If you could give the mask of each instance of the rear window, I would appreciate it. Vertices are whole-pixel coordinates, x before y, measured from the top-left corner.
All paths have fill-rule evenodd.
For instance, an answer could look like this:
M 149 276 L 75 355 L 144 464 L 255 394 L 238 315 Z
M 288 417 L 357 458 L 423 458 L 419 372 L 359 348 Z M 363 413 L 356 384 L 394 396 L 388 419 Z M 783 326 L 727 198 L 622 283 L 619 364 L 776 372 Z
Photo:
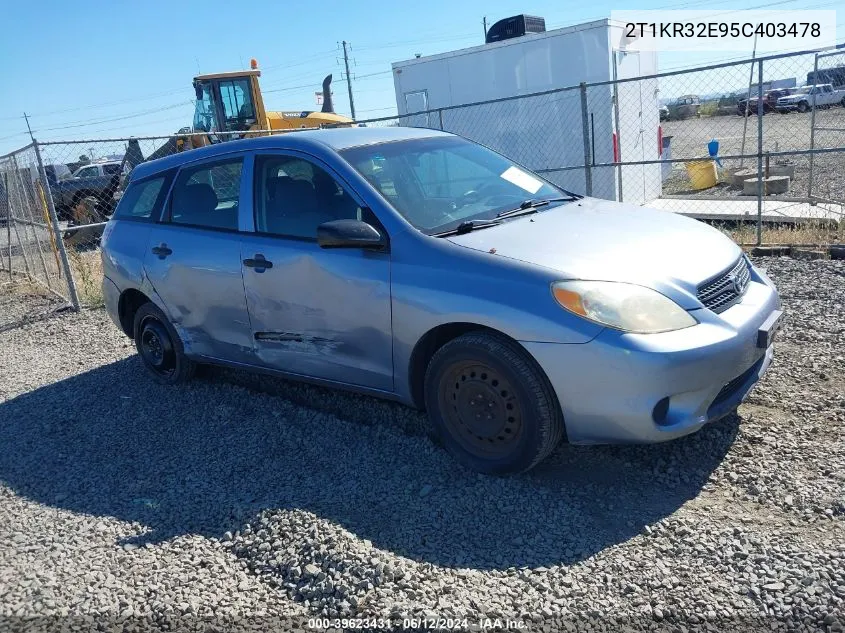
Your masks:
M 113 217 L 119 219 L 125 219 L 146 220 L 157 219 L 159 209 L 172 173 L 163 175 L 136 182 L 131 183 L 121 198 Z

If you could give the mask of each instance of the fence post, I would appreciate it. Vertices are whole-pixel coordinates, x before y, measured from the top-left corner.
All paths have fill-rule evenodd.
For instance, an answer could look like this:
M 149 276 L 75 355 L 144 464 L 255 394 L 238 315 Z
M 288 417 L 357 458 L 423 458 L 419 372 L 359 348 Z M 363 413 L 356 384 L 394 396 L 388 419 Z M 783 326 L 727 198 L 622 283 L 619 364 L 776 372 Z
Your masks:
M 592 195 L 591 149 L 589 127 L 589 122 L 587 100 L 587 84 L 581 81 L 580 87 L 582 126 L 582 131 L 584 154 L 585 184 L 585 192 L 588 197 Z
M 65 274 L 70 300 L 74 310 L 78 311 L 80 306 L 78 297 L 66 250 L 59 225 L 58 218 L 55 208 L 50 184 L 43 163 L 40 151 L 39 145 L 36 140 L 33 144 L 37 160 L 39 175 L 43 184 L 52 227 L 54 234 L 56 246 L 59 252 L 63 270 Z
M 614 51 L 613 76 L 613 89 L 612 96 L 614 108 L 614 123 L 616 138 L 616 156 L 613 157 L 614 161 L 619 163 L 615 168 L 618 185 L 618 194 L 617 199 L 620 203 L 624 201 L 623 192 L 623 179 L 621 161 L 622 161 L 621 140 L 620 112 L 619 94 L 618 70 L 619 61 L 617 57 L 620 53 Z
M 438 109 L 439 121 L 440 130 L 443 131 L 443 112 L 442 108 Z
M 812 96 L 811 117 L 810 142 L 809 167 L 808 182 L 808 199 L 811 206 L 815 204 L 812 192 L 813 186 L 814 164 L 814 151 L 816 107 L 816 92 L 814 88 Z M 814 59 L 813 86 L 818 85 L 818 63 L 819 53 L 816 53 Z
M 763 90 L 763 59 L 758 60 L 758 91 L 757 114 L 758 127 L 757 168 L 757 198 L 758 206 L 756 231 L 757 235 L 756 243 L 759 247 L 762 242 L 762 211 L 764 190 L 763 173 L 763 119 L 764 113 Z
M 12 262 L 12 240 L 11 235 L 12 225 L 11 204 L 9 194 L 9 189 L 8 184 L 4 184 L 4 188 L 6 199 L 6 227 L 8 251 L 9 275 L 9 282 L 13 281 Z M 7 182 L 5 175 L 1 174 L 3 177 L 5 182 Z

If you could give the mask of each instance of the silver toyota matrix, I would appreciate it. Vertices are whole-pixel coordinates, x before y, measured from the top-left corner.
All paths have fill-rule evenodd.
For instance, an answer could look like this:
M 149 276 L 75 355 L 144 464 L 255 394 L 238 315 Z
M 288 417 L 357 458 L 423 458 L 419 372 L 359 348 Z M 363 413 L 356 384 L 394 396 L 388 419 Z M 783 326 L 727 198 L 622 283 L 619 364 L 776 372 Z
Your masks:
M 575 195 L 486 148 L 455 135 L 429 130 L 396 127 L 317 130 L 222 143 L 138 165 L 103 235 L 104 294 L 110 317 L 135 343 L 144 367 L 159 382 L 174 384 L 189 380 L 199 362 L 266 372 L 390 398 L 427 411 L 435 436 L 465 466 L 486 473 L 520 472 L 536 466 L 563 440 L 576 444 L 666 441 L 689 433 L 732 412 L 769 367 L 781 315 L 779 298 L 773 283 L 722 233 L 700 222 L 665 212 Z

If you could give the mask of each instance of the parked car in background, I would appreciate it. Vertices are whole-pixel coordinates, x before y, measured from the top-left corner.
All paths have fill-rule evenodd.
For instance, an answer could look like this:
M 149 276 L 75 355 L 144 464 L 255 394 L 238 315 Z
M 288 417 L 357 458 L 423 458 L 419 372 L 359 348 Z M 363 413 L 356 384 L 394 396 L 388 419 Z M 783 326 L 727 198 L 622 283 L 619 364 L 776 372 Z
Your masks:
M 118 189 L 122 172 L 122 161 L 105 161 L 103 162 L 91 163 L 81 167 L 69 178 L 58 181 L 52 188 L 53 199 L 60 220 L 74 221 L 83 224 L 93 221 L 103 221 L 114 208 L 113 194 Z M 87 199 L 84 205 L 80 204 Z
M 805 86 L 796 90 L 793 94 L 779 98 L 776 104 L 776 109 L 781 113 L 787 113 L 792 111 L 805 112 L 809 111 L 814 106 L 818 108 L 829 108 L 834 105 L 841 105 L 845 108 L 845 90 L 835 90 L 831 84 L 818 84 L 810 86 Z
M 778 99 L 792 94 L 795 90 L 788 88 L 774 89 L 765 92 L 763 98 L 763 113 L 767 114 L 775 110 Z M 758 97 L 753 95 L 750 99 L 744 98 L 740 99 L 737 103 L 737 114 L 740 116 L 756 116 L 758 108 Z
M 659 117 L 660 121 L 665 121 L 670 119 L 670 113 L 669 109 L 666 105 L 662 105 L 659 109 Z
M 668 105 L 670 119 L 678 120 L 698 117 L 701 104 L 701 99 L 696 95 L 685 95 L 680 97 Z
M 734 410 L 768 368 L 781 313 L 779 297 L 771 281 L 720 231 L 680 215 L 576 195 L 558 187 L 487 148 L 452 134 L 426 129 L 394 127 L 321 130 L 227 142 L 138 165 L 103 236 L 104 299 L 110 317 L 134 342 L 146 370 L 156 380 L 170 385 L 190 379 L 198 363 L 216 363 L 356 390 L 426 409 L 435 434 L 463 465 L 488 474 L 525 471 L 545 459 L 563 437 L 573 443 L 660 442 L 688 434 Z

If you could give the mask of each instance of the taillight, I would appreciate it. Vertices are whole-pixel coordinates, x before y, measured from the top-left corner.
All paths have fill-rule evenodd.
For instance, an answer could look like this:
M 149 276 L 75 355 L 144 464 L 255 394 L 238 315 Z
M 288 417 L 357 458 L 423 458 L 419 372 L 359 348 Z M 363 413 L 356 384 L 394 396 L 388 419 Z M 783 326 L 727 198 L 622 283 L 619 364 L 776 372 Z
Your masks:
M 658 126 L 658 157 L 662 157 L 663 145 L 663 135 L 662 126 Z

